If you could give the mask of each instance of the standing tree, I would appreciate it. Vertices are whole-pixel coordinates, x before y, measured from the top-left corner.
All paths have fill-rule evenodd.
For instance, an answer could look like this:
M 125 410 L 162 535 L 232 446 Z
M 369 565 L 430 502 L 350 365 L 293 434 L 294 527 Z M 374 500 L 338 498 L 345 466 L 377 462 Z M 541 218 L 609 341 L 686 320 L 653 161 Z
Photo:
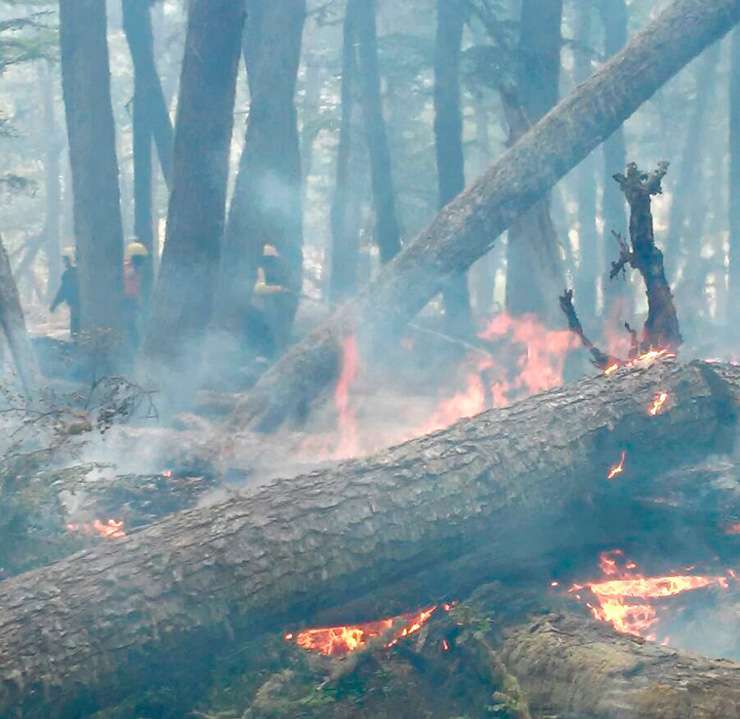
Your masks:
M 578 215 L 579 261 L 576 285 L 576 292 L 583 310 L 584 318 L 588 320 L 595 316 L 597 305 L 598 251 L 596 219 L 596 153 L 593 153 L 581 163 L 576 172 Z M 592 1 L 576 1 L 576 23 L 575 34 L 578 45 L 574 53 L 574 78 L 577 83 L 582 83 L 591 75 L 592 41 Z M 616 169 L 623 167 L 619 165 Z
M 329 299 L 335 305 L 356 292 L 358 281 L 359 229 L 359 218 L 353 210 L 357 203 L 358 184 L 353 161 L 359 154 L 355 131 L 357 123 L 356 85 L 357 81 L 357 59 L 353 13 L 346 12 L 343 25 L 342 67 L 341 84 L 341 121 L 336 166 L 335 185 L 331 211 L 331 224 L 332 240 L 330 256 L 329 289 Z
M 194 344 L 201 341 L 210 318 L 218 268 L 223 230 L 229 153 L 232 131 L 236 84 L 245 12 L 243 3 L 236 0 L 193 0 L 190 4 L 175 134 L 172 190 L 168 211 L 166 241 L 143 349 L 145 359 L 150 369 L 175 368 L 184 360 L 197 360 Z
M 733 32 L 730 80 L 730 181 L 729 191 L 730 221 L 730 252 L 729 285 L 727 316 L 730 321 L 734 321 L 734 313 L 740 305 L 740 29 Z
M 220 328 L 238 332 L 251 296 L 263 247 L 269 243 L 279 251 L 287 276 L 287 287 L 293 298 L 292 308 L 280 319 L 288 325 L 282 328 L 283 336 L 289 334 L 302 286 L 302 230 L 301 161 L 295 102 L 295 91 L 306 12 L 306 0 L 273 0 L 266 4 L 259 0 L 247 0 L 248 18 L 244 49 L 251 99 L 245 142 L 226 228 L 220 275 L 218 306 L 215 322 Z
M 123 26 L 134 67 L 133 127 L 134 201 L 134 235 L 149 251 L 145 266 L 144 289 L 147 296 L 151 289 L 154 272 L 153 258 L 155 253 L 154 232 L 152 170 L 152 139 L 156 144 L 163 176 L 169 186 L 171 179 L 173 132 L 171 122 L 154 58 L 154 46 L 149 3 L 138 0 L 122 0 Z
M 435 77 L 434 98 L 435 119 L 434 124 L 438 185 L 438 204 L 440 209 L 464 190 L 465 184 L 463 144 L 463 121 L 461 104 L 460 73 L 461 46 L 465 19 L 465 4 L 460 0 L 437 0 L 437 21 L 434 66 Z M 443 291 L 446 319 L 449 333 L 470 334 L 473 330 L 467 275 L 461 274 L 453 278 Z
M 562 0 L 522 0 L 518 69 L 515 97 L 506 99 L 512 142 L 517 140 L 556 104 L 559 94 L 562 6 Z M 534 313 L 544 319 L 552 319 L 556 316 L 553 299 L 563 284 L 562 268 L 558 244 L 550 213 L 550 198 L 549 194 L 511 225 L 509 230 L 508 261 L 506 293 L 506 308 L 514 314 Z
M 122 299 L 123 291 L 123 244 L 114 125 L 110 91 L 110 76 L 105 3 L 98 0 L 60 0 L 59 8 L 62 81 L 68 134 L 74 201 L 74 222 L 78 254 L 82 329 L 92 331 L 107 329 L 123 335 Z
M 400 230 L 398 220 L 390 154 L 383 109 L 378 61 L 378 50 L 376 20 L 376 0 L 348 0 L 347 11 L 353 15 L 359 59 L 358 68 L 360 91 L 370 163 L 372 189 L 375 214 L 375 233 L 382 263 L 389 262 L 400 250 Z

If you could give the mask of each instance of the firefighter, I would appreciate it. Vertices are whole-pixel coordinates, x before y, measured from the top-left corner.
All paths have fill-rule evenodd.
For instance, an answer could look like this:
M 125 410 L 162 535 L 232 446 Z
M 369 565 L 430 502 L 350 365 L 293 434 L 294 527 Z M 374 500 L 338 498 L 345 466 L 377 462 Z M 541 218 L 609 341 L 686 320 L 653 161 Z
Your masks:
M 264 248 L 257 274 L 257 280 L 254 288 L 252 304 L 247 319 L 246 335 L 258 355 L 268 358 L 274 358 L 287 346 L 289 338 L 290 316 L 293 301 L 292 294 L 288 288 L 289 282 L 288 273 L 283 260 L 275 246 L 267 244 Z
M 75 253 L 74 248 L 66 247 L 62 256 L 65 268 L 62 275 L 58 291 L 50 307 L 50 312 L 55 312 L 58 306 L 63 303 L 68 306 L 70 315 L 70 336 L 73 341 L 77 340 L 80 328 L 80 307 L 78 270 L 74 263 Z
M 124 311 L 128 345 L 133 351 L 137 348 L 139 341 L 139 329 L 143 308 L 144 300 L 143 289 L 146 260 L 149 254 L 147 248 L 137 240 L 133 240 L 126 247 L 124 269 Z

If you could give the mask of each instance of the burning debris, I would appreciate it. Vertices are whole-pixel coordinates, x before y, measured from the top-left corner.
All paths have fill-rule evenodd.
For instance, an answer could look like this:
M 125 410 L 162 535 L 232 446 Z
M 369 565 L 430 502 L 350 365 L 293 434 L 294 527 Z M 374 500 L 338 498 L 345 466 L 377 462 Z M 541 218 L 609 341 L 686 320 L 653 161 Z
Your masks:
M 81 534 L 85 536 L 96 536 L 108 540 L 120 539 L 126 537 L 126 533 L 124 530 L 124 521 L 111 519 L 104 521 L 96 518 L 90 523 L 69 523 L 66 525 L 68 532 Z
M 607 479 L 612 480 L 624 472 L 626 456 L 626 452 L 624 449 L 621 453 L 619 462 L 615 465 L 611 466 L 607 474 Z
M 657 393 L 648 409 L 648 414 L 653 417 L 659 415 L 663 410 L 669 395 L 667 392 L 661 392 Z
M 726 576 L 703 576 L 684 573 L 672 575 L 648 577 L 641 573 L 637 564 L 633 561 L 626 559 L 622 550 L 614 550 L 600 554 L 599 565 L 603 578 L 597 581 L 573 584 L 568 591 L 589 608 L 594 618 L 612 625 L 617 631 L 642 637 L 648 640 L 657 641 L 659 624 L 661 620 L 661 607 L 657 602 L 688 592 L 710 587 L 728 588 L 730 579 L 735 578 L 731 572 Z M 584 593 L 589 593 L 593 599 L 588 601 L 584 599 Z M 662 640 L 667 643 L 668 638 Z

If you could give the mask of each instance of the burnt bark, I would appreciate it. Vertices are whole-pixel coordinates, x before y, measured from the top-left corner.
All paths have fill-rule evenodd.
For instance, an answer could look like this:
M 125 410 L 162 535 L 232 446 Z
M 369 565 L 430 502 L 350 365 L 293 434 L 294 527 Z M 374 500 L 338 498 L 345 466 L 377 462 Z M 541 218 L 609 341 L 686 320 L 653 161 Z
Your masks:
M 361 331 L 361 339 L 373 346 L 388 339 L 388 329 L 399 329 L 435 296 L 447 280 L 463 271 L 491 249 L 497 236 L 550 190 L 554 184 L 602 142 L 677 71 L 710 44 L 728 32 L 740 18 L 739 0 L 677 0 L 614 58 L 562 102 L 492 166 L 489 171 L 450 204 L 422 231 L 367 289 L 296 346 L 262 377 L 234 414 L 235 424 L 269 431 L 314 399 L 336 376 L 342 336 Z M 676 43 L 670 39 L 681 36 L 684 42 Z
M 97 0 L 60 0 L 59 9 L 62 82 L 68 134 L 74 205 L 74 221 L 78 258 L 82 329 L 93 332 L 111 330 L 121 338 L 123 334 L 123 237 L 114 124 L 110 91 L 110 77 L 105 4 Z
M 176 123 L 172 191 L 169 205 L 165 247 L 143 348 L 145 360 L 156 373 L 158 366 L 174 368 L 181 362 L 197 361 L 197 347 L 210 320 L 223 232 L 229 150 L 232 132 L 236 82 L 245 12 L 243 3 L 230 0 L 195 0 L 190 7 Z
M 516 677 L 534 715 L 592 717 L 596 719 L 674 719 L 679 716 L 705 719 L 724 719 L 737 714 L 740 709 L 740 665 L 734 662 L 711 659 L 685 654 L 631 636 L 617 634 L 607 626 L 573 614 L 550 614 L 509 630 L 498 653 L 507 670 Z
M 134 136 L 135 185 L 137 164 L 136 159 L 136 146 L 137 114 L 139 119 L 141 136 L 140 143 L 153 141 L 156 145 L 163 177 L 167 186 L 171 188 L 174 135 L 168 108 L 157 69 L 154 53 L 154 43 L 149 3 L 138 0 L 122 0 L 123 26 L 134 67 Z M 135 187 L 135 200 L 140 199 Z
M 697 363 L 681 367 L 669 361 L 646 370 L 626 371 L 544 394 L 366 459 L 345 463 L 290 480 L 276 480 L 221 504 L 178 514 L 120 541 L 4 582 L 0 606 L 0 715 L 11 717 L 76 717 L 114 700 L 120 693 L 158 681 L 181 660 L 191 672 L 202 671 L 214 647 L 251 632 L 264 631 L 349 600 L 388 583 L 466 555 L 481 546 L 504 567 L 508 558 L 538 546 L 531 527 L 549 528 L 547 547 L 556 552 L 570 503 L 586 498 L 597 507 L 611 491 L 635 492 L 655 474 L 656 462 L 663 467 L 712 452 L 736 432 L 736 415 L 740 394 L 740 367 Z M 619 487 L 606 479 L 609 462 L 626 448 L 630 455 L 630 481 Z M 664 413 L 652 418 L 647 411 L 658 387 L 673 398 Z
M 0 326 L 3 331 L 13 359 L 23 391 L 27 399 L 33 400 L 39 385 L 38 370 L 35 357 L 26 328 L 24 315 L 6 251 L 0 237 Z
M 359 217 L 352 211 L 356 204 L 356 195 L 359 190 L 355 171 L 359 168 L 353 166 L 352 160 L 357 158 L 359 151 L 356 135 L 357 123 L 357 55 L 355 41 L 354 14 L 348 11 L 345 15 L 343 26 L 342 68 L 341 87 L 341 120 L 337 158 L 335 188 L 331 211 L 331 226 L 332 236 L 329 298 L 336 305 L 356 292 L 358 284 L 359 230 Z
M 437 18 L 434 64 L 435 85 L 434 90 L 434 121 L 435 143 L 438 183 L 438 208 L 442 208 L 465 189 L 465 174 L 463 144 L 463 119 L 461 103 L 460 68 L 462 39 L 467 7 L 461 0 L 437 0 L 436 8 Z M 461 274 L 450 281 L 443 290 L 443 296 L 447 329 L 449 333 L 467 336 L 474 334 L 467 274 Z
M 549 193 L 510 225 L 508 234 L 506 304 L 507 310 L 514 315 L 535 314 L 550 324 L 556 319 L 552 300 L 564 283 L 557 237 L 550 213 L 550 197 Z M 563 0 L 523 0 L 521 10 L 518 71 L 516 85 L 516 97 L 507 101 L 521 108 L 521 119 L 510 121 L 510 140 L 513 144 L 557 103 L 559 95 L 562 8 Z
M 241 328 L 241 322 L 249 303 L 264 245 L 271 244 L 278 250 L 288 276 L 288 289 L 293 301 L 282 319 L 287 325 L 281 334 L 289 337 L 302 286 L 302 258 L 301 160 L 295 101 L 295 93 L 306 7 L 305 0 L 277 0 L 265 4 L 251 0 L 247 5 L 249 17 L 244 49 L 251 99 L 245 141 L 226 227 L 220 273 L 218 307 L 214 319 L 219 328 L 234 332 Z
M 400 229 L 398 221 L 390 153 L 384 116 L 378 62 L 378 51 L 376 17 L 376 0 L 349 0 L 347 11 L 353 15 L 358 55 L 358 73 L 361 101 L 369 156 L 375 220 L 375 238 L 379 249 L 381 261 L 386 264 L 397 255 L 400 249 Z
M 651 206 L 651 197 L 662 192 L 661 182 L 667 171 L 668 163 L 661 163 L 656 171 L 643 174 L 633 162 L 628 166 L 626 175 L 618 174 L 614 176 L 625 196 L 630 207 L 630 224 L 631 252 L 623 251 L 619 262 L 613 267 L 612 275 L 616 274 L 619 267 L 627 263 L 640 272 L 645 283 L 648 303 L 648 314 L 640 341 L 640 352 L 655 349 L 669 349 L 675 351 L 682 343 L 677 315 L 670 287 L 665 274 L 662 251 L 655 244 Z
M 731 318 L 734 312 L 740 305 L 740 32 L 736 28 L 732 38 L 730 84 L 730 131 L 729 135 L 730 149 L 729 207 L 730 217 L 730 245 L 729 284 L 727 317 Z

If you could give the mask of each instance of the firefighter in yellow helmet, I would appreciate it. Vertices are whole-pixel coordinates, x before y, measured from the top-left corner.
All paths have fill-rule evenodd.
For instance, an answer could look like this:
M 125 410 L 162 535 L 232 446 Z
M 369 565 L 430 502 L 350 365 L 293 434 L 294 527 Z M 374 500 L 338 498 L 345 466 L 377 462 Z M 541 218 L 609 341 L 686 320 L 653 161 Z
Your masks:
M 258 354 L 270 358 L 277 356 L 288 344 L 289 320 L 290 308 L 292 301 L 287 268 L 276 247 L 267 243 L 264 247 L 257 274 L 257 280 L 254 287 L 252 305 L 247 322 L 246 332 L 247 338 Z
M 144 302 L 144 294 L 143 290 L 146 261 L 149 253 L 146 247 L 137 240 L 133 240 L 125 247 L 124 276 L 124 310 L 127 338 L 130 349 L 134 350 L 138 346 L 139 336 L 139 328 Z

